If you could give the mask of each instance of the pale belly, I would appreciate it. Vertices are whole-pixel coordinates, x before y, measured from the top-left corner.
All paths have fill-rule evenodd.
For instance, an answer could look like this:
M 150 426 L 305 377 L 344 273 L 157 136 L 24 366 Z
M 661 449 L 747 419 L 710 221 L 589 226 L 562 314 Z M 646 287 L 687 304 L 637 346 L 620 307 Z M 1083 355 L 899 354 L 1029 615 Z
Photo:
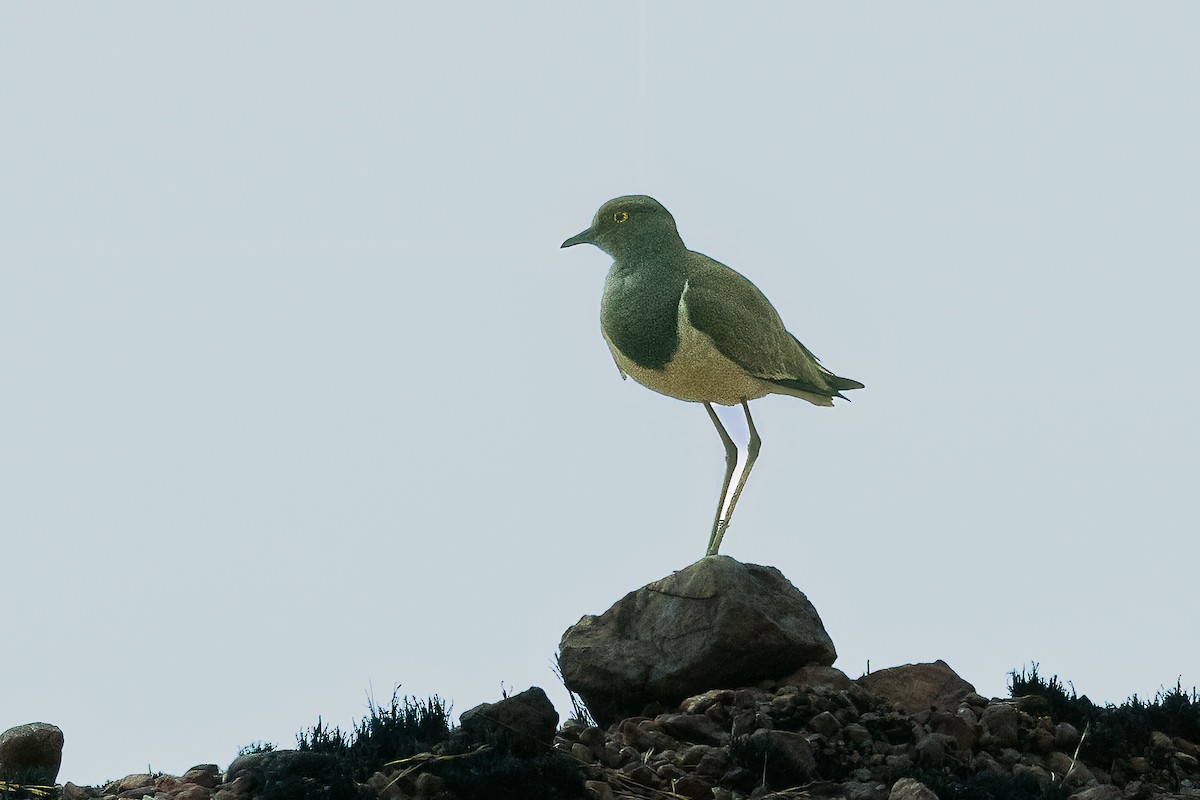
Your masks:
M 690 402 L 707 402 L 733 406 L 743 401 L 760 398 L 771 392 L 771 385 L 748 374 L 740 367 L 717 350 L 709 337 L 688 325 L 681 305 L 679 324 L 680 340 L 679 347 L 673 358 L 662 370 L 642 367 L 627 358 L 605 337 L 617 365 L 621 372 L 649 389 L 671 397 Z

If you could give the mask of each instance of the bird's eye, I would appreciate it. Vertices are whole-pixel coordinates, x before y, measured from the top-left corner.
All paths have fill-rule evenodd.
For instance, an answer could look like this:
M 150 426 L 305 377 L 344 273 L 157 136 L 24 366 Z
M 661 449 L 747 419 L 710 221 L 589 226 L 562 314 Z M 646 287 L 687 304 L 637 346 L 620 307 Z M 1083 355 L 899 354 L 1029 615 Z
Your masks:
M 629 219 L 629 214 L 624 211 L 619 211 L 614 214 L 614 221 L 618 223 L 623 223 Z

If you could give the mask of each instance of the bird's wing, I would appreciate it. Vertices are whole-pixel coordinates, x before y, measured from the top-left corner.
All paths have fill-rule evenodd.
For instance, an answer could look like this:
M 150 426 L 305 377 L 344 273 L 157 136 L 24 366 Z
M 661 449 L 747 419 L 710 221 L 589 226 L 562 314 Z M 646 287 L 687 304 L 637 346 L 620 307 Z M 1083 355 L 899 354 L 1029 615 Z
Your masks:
M 778 313 L 758 288 L 742 275 L 715 260 L 694 252 L 689 254 L 687 290 L 683 298 L 691 325 L 708 336 L 720 352 L 755 377 L 771 382 L 785 382 L 788 387 L 828 396 L 834 391 L 823 377 L 829 374 L 803 345 L 787 331 Z

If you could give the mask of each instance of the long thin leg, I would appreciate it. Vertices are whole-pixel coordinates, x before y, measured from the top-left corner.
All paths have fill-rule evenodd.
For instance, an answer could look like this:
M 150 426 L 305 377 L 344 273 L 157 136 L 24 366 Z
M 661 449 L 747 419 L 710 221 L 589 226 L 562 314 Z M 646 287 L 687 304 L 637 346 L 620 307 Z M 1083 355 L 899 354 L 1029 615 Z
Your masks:
M 738 500 L 761 448 L 761 441 L 751 416 L 747 402 L 743 400 L 742 403 L 749 429 L 750 437 L 748 445 L 748 453 L 746 462 L 730 500 L 728 509 L 724 521 L 715 532 L 709 548 L 708 555 L 716 555 L 724 535 L 725 531 L 728 527 Z
M 719 542 L 719 535 L 723 535 L 724 522 L 721 517 L 734 470 L 737 462 L 738 452 L 734 443 L 709 402 L 703 403 L 720 437 L 726 452 L 726 471 L 714 518 L 712 530 L 706 555 L 715 555 L 714 542 Z

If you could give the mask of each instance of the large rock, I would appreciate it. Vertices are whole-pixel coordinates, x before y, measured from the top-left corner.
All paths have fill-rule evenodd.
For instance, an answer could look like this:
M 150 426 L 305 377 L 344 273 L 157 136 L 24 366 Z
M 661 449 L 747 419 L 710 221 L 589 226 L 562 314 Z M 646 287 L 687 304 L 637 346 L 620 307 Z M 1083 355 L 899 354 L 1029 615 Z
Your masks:
M 234 794 L 248 795 L 265 800 L 357 800 L 359 793 L 348 766 L 330 754 L 286 749 L 252 753 L 240 756 L 233 761 L 226 772 L 226 781 Z
M 811 602 L 775 568 L 740 563 L 727 556 L 712 556 L 626 595 L 601 616 L 587 615 L 565 632 L 560 643 L 559 665 L 566 687 L 578 694 L 601 726 L 639 713 L 650 704 L 674 707 L 683 699 L 712 689 L 749 686 L 766 679 L 777 679 L 810 664 L 829 666 L 836 660 L 836 650 Z
M 35 785 L 53 785 L 60 770 L 64 740 L 63 731 L 55 725 L 41 722 L 35 722 L 10 728 L 0 735 L 0 779 Z
M 859 685 L 881 696 L 895 707 L 910 715 L 933 708 L 953 709 L 967 694 L 975 691 L 973 686 L 961 678 L 942 659 L 932 663 L 909 664 L 881 670 L 857 679 Z
M 471 743 L 501 745 L 509 751 L 519 755 L 536 755 L 549 750 L 552 746 L 559 719 L 559 715 L 541 687 L 532 687 L 524 692 L 493 703 L 480 704 L 460 715 L 460 734 Z

